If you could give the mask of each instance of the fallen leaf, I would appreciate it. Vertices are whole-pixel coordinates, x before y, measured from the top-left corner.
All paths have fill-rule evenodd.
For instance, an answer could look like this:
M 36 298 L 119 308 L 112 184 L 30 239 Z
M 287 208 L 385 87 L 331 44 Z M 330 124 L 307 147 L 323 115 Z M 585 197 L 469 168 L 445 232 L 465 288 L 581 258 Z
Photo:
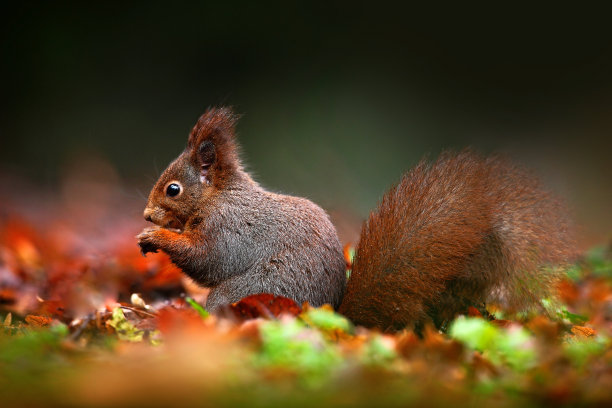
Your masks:
M 595 335 L 596 331 L 593 329 L 583 326 L 578 326 L 576 325 L 571 328 L 571 332 L 578 337 L 591 337 Z
M 295 316 L 299 315 L 302 311 L 301 307 L 296 304 L 296 302 L 288 298 L 271 294 L 257 294 L 246 297 L 230 306 L 230 310 L 233 312 L 235 317 L 242 321 L 243 320 L 261 317 L 270 319 L 279 317 L 284 314 Z
M 482 317 L 482 315 L 479 310 L 472 306 L 468 307 L 468 316 L 473 317 Z
M 26 315 L 25 320 L 30 326 L 38 328 L 50 326 L 53 321 L 54 320 L 48 317 L 33 315 Z
M 355 253 L 355 247 L 350 244 L 346 244 L 343 249 L 343 254 L 346 264 L 346 268 L 351 270 L 352 266 Z
M 8 327 L 11 326 L 12 320 L 12 313 L 9 312 L 6 316 L 4 320 L 3 325 L 4 327 Z

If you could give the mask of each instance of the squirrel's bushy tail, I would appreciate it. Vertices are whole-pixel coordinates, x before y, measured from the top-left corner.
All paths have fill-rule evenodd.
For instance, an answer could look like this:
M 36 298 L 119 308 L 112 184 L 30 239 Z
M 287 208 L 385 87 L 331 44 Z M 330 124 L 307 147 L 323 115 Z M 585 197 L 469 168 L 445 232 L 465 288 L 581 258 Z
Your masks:
M 403 176 L 399 184 L 388 191 L 363 227 L 352 271 L 340 311 L 358 324 L 392 330 L 418 326 L 430 321 L 438 325 L 470 307 L 489 302 L 498 302 L 511 309 L 523 309 L 546 297 L 561 273 L 555 266 L 565 263 L 573 254 L 569 218 L 562 203 L 542 187 L 537 179 L 527 171 L 500 157 L 482 157 L 470 151 L 458 153 L 444 153 L 433 163 L 423 161 Z

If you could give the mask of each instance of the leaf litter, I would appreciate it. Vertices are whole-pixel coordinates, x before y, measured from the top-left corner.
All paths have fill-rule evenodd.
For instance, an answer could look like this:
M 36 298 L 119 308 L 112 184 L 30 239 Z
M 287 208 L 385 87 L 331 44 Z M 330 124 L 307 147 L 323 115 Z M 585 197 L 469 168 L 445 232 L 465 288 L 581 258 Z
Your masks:
M 390 334 L 355 326 L 328 306 L 317 308 L 268 294 L 250 296 L 213 317 L 204 308 L 207 291 L 188 281 L 163 253 L 142 257 L 133 237 L 141 229 L 137 206 L 108 222 L 105 208 L 80 214 L 61 207 L 35 207 L 35 211 L 24 211 L 22 206 L 3 200 L 0 206 L 0 395 L 7 406 L 129 406 L 166 406 L 172 404 L 206 405 L 293 406 L 360 406 L 441 405 L 472 406 L 558 405 L 563 406 L 612 404 L 612 247 L 604 246 L 590 250 L 567 272 L 567 277 L 556 289 L 559 301 L 542 300 L 542 310 L 515 315 L 489 304 L 486 310 L 471 309 L 448 325 L 445 333 L 428 326 L 419 336 L 408 330 Z M 354 249 L 345 247 L 348 271 Z M 102 219 L 92 219 L 91 213 L 99 214 Z

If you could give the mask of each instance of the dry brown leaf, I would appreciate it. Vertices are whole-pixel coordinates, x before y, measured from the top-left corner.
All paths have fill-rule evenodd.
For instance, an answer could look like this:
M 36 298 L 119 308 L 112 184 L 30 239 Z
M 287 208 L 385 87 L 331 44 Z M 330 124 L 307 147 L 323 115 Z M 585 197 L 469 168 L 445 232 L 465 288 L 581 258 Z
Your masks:
M 494 319 L 496 320 L 492 320 L 490 323 L 498 327 L 504 328 L 512 326 L 515 322 L 508 320 L 498 319 Z
M 554 340 L 558 338 L 560 332 L 560 328 L 558 323 L 554 322 L 543 316 L 536 316 L 527 323 L 526 327 L 538 336 L 541 336 L 547 340 L 550 341 Z
M 11 326 L 12 320 L 12 313 L 9 312 L 6 316 L 3 323 L 3 326 L 7 327 Z

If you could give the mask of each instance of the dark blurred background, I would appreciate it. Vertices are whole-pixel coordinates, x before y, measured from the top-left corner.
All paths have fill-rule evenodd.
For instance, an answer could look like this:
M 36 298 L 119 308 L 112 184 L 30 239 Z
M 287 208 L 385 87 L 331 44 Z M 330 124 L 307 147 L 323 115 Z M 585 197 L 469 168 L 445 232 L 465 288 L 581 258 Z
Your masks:
M 165 165 L 182 150 L 193 122 L 209 105 L 232 104 L 243 116 L 238 129 L 247 167 L 263 185 L 273 190 L 308 196 L 332 212 L 339 225 L 363 218 L 389 186 L 424 154 L 434 156 L 443 149 L 473 146 L 482 151 L 503 151 L 532 167 L 570 203 L 582 228 L 583 245 L 604 241 L 612 236 L 612 31 L 608 14 L 601 10 L 571 7 L 520 7 L 514 4 L 423 8 L 386 6 L 382 2 L 301 4 L 222 1 L 182 4 L 91 2 L 86 3 L 28 2 L 2 9 L 2 98 L 5 106 L 0 112 L 0 174 L 30 181 L 47 189 L 61 188 L 63 179 L 92 165 L 141 201 Z

